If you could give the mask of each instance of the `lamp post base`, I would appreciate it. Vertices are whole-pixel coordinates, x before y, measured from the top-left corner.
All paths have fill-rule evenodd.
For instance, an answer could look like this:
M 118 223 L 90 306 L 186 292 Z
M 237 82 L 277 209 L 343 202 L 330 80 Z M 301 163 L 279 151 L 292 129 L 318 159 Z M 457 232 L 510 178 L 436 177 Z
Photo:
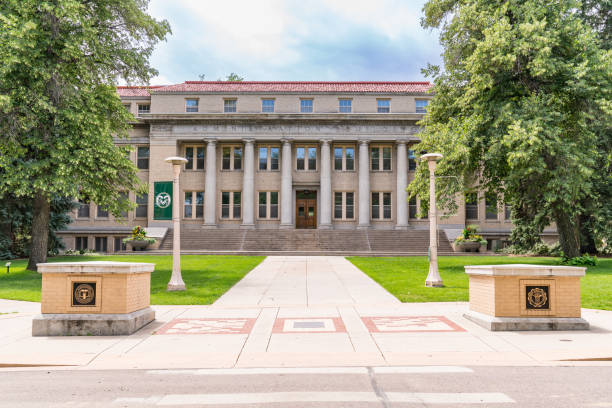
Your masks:
M 426 287 L 437 287 L 439 288 L 444 287 L 443 282 L 441 281 L 426 281 L 425 284 Z
M 169 283 L 167 287 L 167 291 L 185 291 L 186 289 L 186 287 L 184 283 Z

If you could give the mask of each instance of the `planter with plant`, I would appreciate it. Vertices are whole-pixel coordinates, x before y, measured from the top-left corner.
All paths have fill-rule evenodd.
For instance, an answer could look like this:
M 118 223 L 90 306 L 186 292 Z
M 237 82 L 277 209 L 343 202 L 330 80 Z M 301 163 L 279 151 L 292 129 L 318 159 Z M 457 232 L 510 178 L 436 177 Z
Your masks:
M 145 229 L 140 226 L 137 226 L 133 228 L 131 237 L 123 239 L 123 243 L 131 245 L 131 246 L 134 251 L 139 250 L 143 251 L 150 245 L 155 243 L 157 241 L 153 238 L 146 237 L 146 233 Z
M 479 251 L 482 245 L 486 245 L 487 241 L 479 233 L 478 235 L 479 230 L 477 226 L 473 225 L 470 225 L 463 229 L 461 235 L 457 237 L 455 241 L 455 245 L 460 251 L 465 252 L 474 252 Z

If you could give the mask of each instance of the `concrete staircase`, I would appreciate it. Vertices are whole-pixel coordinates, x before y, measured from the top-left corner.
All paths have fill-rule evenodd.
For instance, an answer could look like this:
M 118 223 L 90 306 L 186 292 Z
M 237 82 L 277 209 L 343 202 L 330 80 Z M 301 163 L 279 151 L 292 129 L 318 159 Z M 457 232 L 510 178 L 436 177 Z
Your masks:
M 204 253 L 279 254 L 296 255 L 302 254 L 321 255 L 327 254 L 402 255 L 426 255 L 429 244 L 429 230 L 282 230 L 252 229 L 248 230 L 234 229 L 208 229 L 184 227 L 181 232 L 181 253 Z M 452 249 L 444 231 L 439 231 L 438 244 L 440 254 L 452 253 Z M 168 252 L 172 250 L 173 231 L 170 229 L 157 252 Z

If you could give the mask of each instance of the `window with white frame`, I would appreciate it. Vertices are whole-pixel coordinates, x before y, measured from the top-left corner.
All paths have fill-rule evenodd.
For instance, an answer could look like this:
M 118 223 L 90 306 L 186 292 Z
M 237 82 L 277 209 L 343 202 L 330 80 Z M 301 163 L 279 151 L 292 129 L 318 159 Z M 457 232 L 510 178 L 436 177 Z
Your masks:
M 226 219 L 241 219 L 241 191 L 223 191 L 222 194 L 222 205 L 221 218 Z
M 189 145 L 185 147 L 185 159 L 188 161 L 185 164 L 185 170 L 204 170 L 204 161 L 205 153 L 203 145 Z
M 416 113 L 426 113 L 428 104 L 430 102 L 427 100 L 416 100 Z
M 372 192 L 371 211 L 371 216 L 373 220 L 382 220 L 391 219 L 391 192 Z
M 237 99 L 224 99 L 224 113 L 233 113 L 237 112 Z
M 191 113 L 198 112 L 199 110 L 199 100 L 197 99 L 186 99 L 185 102 L 185 108 L 187 113 Z
M 204 200 L 204 191 L 186 191 L 184 201 L 184 218 L 203 218 Z
M 303 113 L 312 113 L 313 111 L 313 99 L 301 99 L 300 102 L 300 112 Z
M 355 146 L 334 146 L 334 170 L 339 171 L 354 171 L 355 151 Z
M 222 170 L 242 170 L 242 159 L 243 153 L 242 146 L 224 146 L 222 149 Z
M 478 220 L 478 202 L 476 193 L 472 192 L 473 193 L 465 193 L 465 207 L 466 219 Z
M 342 113 L 351 113 L 352 111 L 352 99 L 344 98 L 339 98 L 339 112 Z
M 273 113 L 274 111 L 275 100 L 273 99 L 262 99 L 262 112 L 265 113 Z
M 280 147 L 276 146 L 260 146 L 259 149 L 259 167 L 258 167 L 260 171 L 274 171 L 279 170 L 280 151 Z
M 317 148 L 313 146 L 297 146 L 296 149 L 296 170 L 308 170 L 312 171 L 316 170 L 317 164 Z
M 151 113 L 150 112 L 150 104 L 138 104 L 138 115 Z
M 392 171 L 392 162 L 391 164 L 392 156 L 392 148 L 389 146 L 371 146 L 371 171 Z
M 137 167 L 138 169 L 147 170 L 149 169 L 149 159 L 150 151 L 149 146 L 138 146 L 137 149 Z
M 135 217 L 138 218 L 147 218 L 148 214 L 148 195 L 146 192 L 145 194 L 139 195 L 136 196 L 136 202 L 137 206 L 135 212 Z
M 350 220 L 354 219 L 354 192 L 334 192 L 334 218 L 340 220 Z
M 411 171 L 415 171 L 417 167 L 417 160 L 416 155 L 414 150 L 408 150 L 408 170 Z
M 390 113 L 390 99 L 377 99 L 377 112 L 380 113 Z
M 278 191 L 269 191 L 267 192 L 259 192 L 258 197 L 258 218 L 263 219 L 278 219 Z

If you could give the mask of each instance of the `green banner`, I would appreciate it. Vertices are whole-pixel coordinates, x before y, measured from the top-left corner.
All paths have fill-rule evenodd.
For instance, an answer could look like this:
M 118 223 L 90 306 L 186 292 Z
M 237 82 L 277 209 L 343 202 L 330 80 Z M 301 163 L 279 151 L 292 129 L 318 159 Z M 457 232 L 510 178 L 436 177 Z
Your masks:
M 154 182 L 154 220 L 171 220 L 172 216 L 173 182 L 172 181 L 168 182 Z

